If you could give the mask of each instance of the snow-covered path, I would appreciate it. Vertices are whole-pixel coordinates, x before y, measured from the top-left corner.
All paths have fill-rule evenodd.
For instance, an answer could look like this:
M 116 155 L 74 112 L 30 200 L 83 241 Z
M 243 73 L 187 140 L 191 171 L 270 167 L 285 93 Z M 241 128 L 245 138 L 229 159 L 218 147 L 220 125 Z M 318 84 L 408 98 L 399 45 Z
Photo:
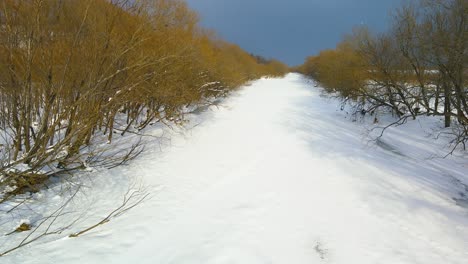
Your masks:
M 457 205 L 453 199 L 462 192 L 466 181 L 467 163 L 460 159 L 426 160 L 433 147 L 429 138 L 413 138 L 403 130 L 390 130 L 385 142 L 399 151 L 390 151 L 367 141 L 362 126 L 347 120 L 334 101 L 320 97 L 320 91 L 298 74 L 290 74 L 284 79 L 262 79 L 236 93 L 218 109 L 193 119 L 205 120 L 183 136 L 173 136 L 172 145 L 161 153 L 155 146 L 129 166 L 117 168 L 98 177 L 114 177 L 117 184 L 121 176 L 139 177 L 152 186 L 153 198 L 126 214 L 79 238 L 65 238 L 38 244 L 0 259 L 0 263 L 72 263 L 231 264 L 260 264 L 267 263 L 284 264 L 341 263 L 345 264 L 408 263 L 468 263 L 468 209 Z M 112 199 L 112 193 L 104 192 L 96 195 L 101 199 Z M 101 187 L 113 189 L 106 180 Z M 96 207 L 95 214 L 106 214 Z

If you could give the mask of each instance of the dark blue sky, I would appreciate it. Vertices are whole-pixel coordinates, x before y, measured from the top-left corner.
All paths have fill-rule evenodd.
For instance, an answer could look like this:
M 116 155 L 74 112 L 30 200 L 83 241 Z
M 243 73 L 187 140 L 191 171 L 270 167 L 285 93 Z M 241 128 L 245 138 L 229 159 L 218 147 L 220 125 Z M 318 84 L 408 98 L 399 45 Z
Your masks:
M 187 0 L 190 6 L 199 12 L 202 25 L 215 30 L 220 36 L 229 41 L 238 44 L 247 51 L 267 57 L 277 58 L 291 65 L 297 65 L 302 63 L 306 56 L 317 54 L 321 50 L 334 47 L 341 39 L 344 33 L 350 32 L 353 26 L 363 24 L 367 25 L 375 31 L 382 31 L 389 27 L 389 15 L 402 0 Z

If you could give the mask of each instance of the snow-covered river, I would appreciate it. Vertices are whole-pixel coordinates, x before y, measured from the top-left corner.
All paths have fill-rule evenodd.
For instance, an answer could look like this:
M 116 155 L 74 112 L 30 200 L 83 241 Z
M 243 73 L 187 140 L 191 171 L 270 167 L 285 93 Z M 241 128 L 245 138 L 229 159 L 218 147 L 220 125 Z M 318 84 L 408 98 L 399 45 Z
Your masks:
M 468 180 L 468 159 L 452 157 L 447 159 L 433 158 L 441 145 L 420 132 L 424 127 L 433 125 L 429 120 L 413 121 L 409 124 L 392 129 L 381 139 L 386 148 L 368 139 L 364 124 L 350 121 L 351 116 L 340 110 L 337 101 L 320 96 L 321 91 L 301 75 L 289 74 L 284 78 L 259 80 L 235 93 L 217 107 L 194 117 L 199 124 L 182 134 L 173 135 L 170 146 L 161 152 L 156 142 L 145 147 L 147 151 L 129 165 L 93 175 L 96 187 L 86 193 L 86 201 L 93 205 L 87 207 L 89 223 L 107 214 L 105 208 L 118 198 L 130 178 L 137 177 L 151 189 L 152 198 L 108 223 L 78 238 L 68 238 L 64 233 L 25 247 L 0 259 L 0 263 L 82 263 L 215 264 L 293 264 L 336 263 L 351 264 L 402 263 L 415 264 L 468 263 L 468 209 L 458 205 L 454 199 L 462 199 Z M 7 239 L 2 237 L 0 245 Z

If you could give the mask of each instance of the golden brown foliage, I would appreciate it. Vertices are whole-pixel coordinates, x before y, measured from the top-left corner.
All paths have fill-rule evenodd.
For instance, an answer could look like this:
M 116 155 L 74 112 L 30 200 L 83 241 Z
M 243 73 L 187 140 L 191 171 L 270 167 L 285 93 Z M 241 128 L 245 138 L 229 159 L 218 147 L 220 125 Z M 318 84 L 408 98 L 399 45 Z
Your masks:
M 420 0 L 415 2 L 405 4 L 395 12 L 391 31 L 381 34 L 372 34 L 365 28 L 356 29 L 334 50 L 323 51 L 318 56 L 309 58 L 298 70 L 313 77 L 328 89 L 339 92 L 344 97 L 360 98 L 360 101 L 369 103 L 373 109 L 380 107 L 390 108 L 398 117 L 408 115 L 414 118 L 419 114 L 438 115 L 445 115 L 445 126 L 449 127 L 454 116 L 463 128 L 464 137 L 468 138 L 467 70 L 468 20 L 468 1 L 458 0 Z M 443 104 L 443 111 L 438 107 Z
M 332 92 L 339 92 L 346 97 L 350 96 L 353 97 L 357 96 L 364 85 L 368 77 L 368 69 L 364 60 L 356 51 L 352 49 L 348 43 L 343 42 L 334 50 L 327 50 L 320 52 L 320 54 L 316 56 L 307 58 L 306 62 L 299 68 L 299 71 L 316 79 Z
M 47 164 L 57 164 L 63 168 L 83 163 L 81 149 L 92 142 L 96 135 L 106 135 L 109 143 L 116 131 L 123 134 L 131 128 L 142 129 L 152 122 L 167 121 L 178 123 L 183 119 L 183 109 L 197 104 L 204 100 L 222 95 L 245 82 L 266 75 L 282 75 L 288 68 L 276 60 L 266 65 L 258 64 L 253 57 L 237 46 L 218 39 L 198 26 L 198 16 L 181 0 L 141 0 L 137 1 L 117 0 L 0 0 L 0 110 L 0 131 L 2 135 L 0 175 L 8 168 L 24 162 L 34 171 L 40 169 Z

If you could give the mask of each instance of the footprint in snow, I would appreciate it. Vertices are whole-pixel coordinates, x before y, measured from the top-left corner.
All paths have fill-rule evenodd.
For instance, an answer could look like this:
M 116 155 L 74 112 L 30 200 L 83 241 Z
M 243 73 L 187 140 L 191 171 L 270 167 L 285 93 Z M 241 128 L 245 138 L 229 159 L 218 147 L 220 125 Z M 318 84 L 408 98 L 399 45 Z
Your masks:
M 314 250 L 315 252 L 319 257 L 322 261 L 328 261 L 329 259 L 329 250 L 324 246 L 322 242 L 318 241 L 315 242 Z

